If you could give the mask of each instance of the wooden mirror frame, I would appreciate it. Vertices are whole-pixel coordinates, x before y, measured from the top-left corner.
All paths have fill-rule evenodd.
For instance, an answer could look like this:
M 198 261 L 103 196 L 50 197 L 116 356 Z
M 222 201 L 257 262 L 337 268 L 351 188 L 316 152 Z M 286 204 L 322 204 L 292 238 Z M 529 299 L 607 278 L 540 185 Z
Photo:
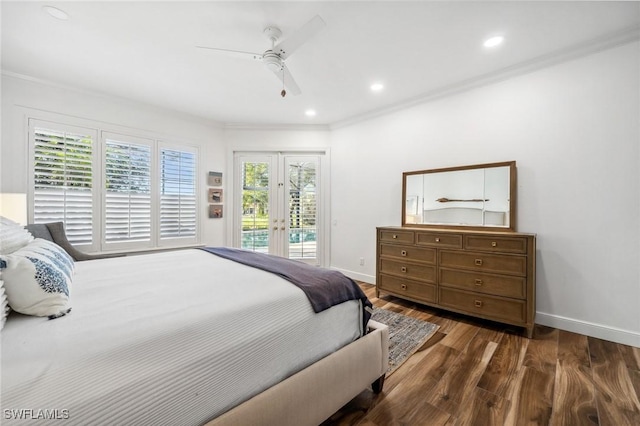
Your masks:
M 403 173 L 402 193 L 402 226 L 415 227 L 420 227 L 466 229 L 509 232 L 514 232 L 516 229 L 516 214 L 517 176 L 516 161 L 509 161 L 507 162 L 500 162 L 445 168 L 414 171 Z M 509 167 L 509 225 L 504 227 L 498 226 L 493 226 L 454 224 L 426 223 L 406 223 L 407 176 L 427 174 L 467 170 L 493 168 L 497 167 Z

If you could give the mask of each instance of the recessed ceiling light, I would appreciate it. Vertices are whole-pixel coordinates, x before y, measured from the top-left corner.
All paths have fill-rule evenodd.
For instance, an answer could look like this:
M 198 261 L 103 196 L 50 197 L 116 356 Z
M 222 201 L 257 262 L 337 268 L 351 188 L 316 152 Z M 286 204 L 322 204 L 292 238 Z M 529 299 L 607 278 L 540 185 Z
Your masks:
M 305 115 L 309 117 L 317 116 L 316 115 L 316 111 L 312 109 L 309 109 L 305 111 Z
M 384 87 L 385 86 L 381 83 L 375 83 L 371 85 L 370 88 L 372 91 L 377 92 L 381 91 Z
M 62 10 L 52 6 L 43 6 L 43 9 L 51 16 L 57 19 L 62 20 L 68 20 L 69 17 L 67 13 Z
M 504 36 L 495 36 L 489 38 L 484 41 L 483 45 L 488 48 L 497 47 L 498 45 L 502 44 L 504 40 Z

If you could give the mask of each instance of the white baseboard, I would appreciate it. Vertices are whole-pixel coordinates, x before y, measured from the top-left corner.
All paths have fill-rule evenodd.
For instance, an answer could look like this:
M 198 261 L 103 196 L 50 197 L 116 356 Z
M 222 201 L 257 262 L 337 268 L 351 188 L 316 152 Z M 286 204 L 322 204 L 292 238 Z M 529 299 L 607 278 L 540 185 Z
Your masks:
M 636 347 L 640 347 L 640 333 L 634 331 L 622 329 L 600 324 L 593 323 L 541 312 L 536 312 L 535 323 L 577 333 L 618 343 Z
M 364 274 L 352 271 L 334 267 L 329 268 L 343 273 L 346 276 L 355 280 L 361 281 L 375 285 L 376 279 L 375 281 L 375 276 L 371 275 Z
M 576 333 L 605 340 L 636 347 L 640 347 L 640 332 L 622 329 L 561 316 L 540 312 L 537 311 L 535 321 L 538 324 Z M 353 271 L 332 267 L 334 269 L 355 280 L 362 281 L 368 283 L 375 284 L 375 276 L 360 273 Z

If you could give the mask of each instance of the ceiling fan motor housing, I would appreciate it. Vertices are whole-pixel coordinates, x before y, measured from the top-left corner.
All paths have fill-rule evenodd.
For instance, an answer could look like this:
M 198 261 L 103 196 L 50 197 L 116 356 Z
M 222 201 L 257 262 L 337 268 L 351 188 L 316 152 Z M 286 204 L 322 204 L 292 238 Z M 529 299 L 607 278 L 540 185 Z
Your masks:
M 283 64 L 282 60 L 277 54 L 270 50 L 269 50 L 264 53 L 263 58 L 263 62 L 267 68 L 275 72 L 282 70 Z

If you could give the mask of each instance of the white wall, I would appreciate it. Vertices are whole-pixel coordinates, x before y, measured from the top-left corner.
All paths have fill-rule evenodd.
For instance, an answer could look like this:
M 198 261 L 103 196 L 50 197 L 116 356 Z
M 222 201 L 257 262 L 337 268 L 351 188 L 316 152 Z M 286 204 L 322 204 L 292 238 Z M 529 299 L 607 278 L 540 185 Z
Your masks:
M 332 234 L 332 266 L 352 276 L 371 282 L 375 279 L 375 226 L 401 224 L 401 172 L 406 171 L 491 162 L 516 160 L 518 168 L 517 231 L 537 233 L 537 322 L 621 342 L 640 346 L 640 123 L 639 46 L 637 42 L 598 53 L 495 84 L 332 131 L 332 218 L 335 223 Z M 365 257 L 365 266 L 359 266 L 359 257 Z
M 287 150 L 329 148 L 330 144 L 330 133 L 327 127 L 307 127 L 309 128 L 302 127 L 270 129 L 266 127 L 246 128 L 226 128 L 224 131 L 224 139 L 231 154 L 235 150 Z
M 121 99 L 85 93 L 8 75 L 2 75 L 2 138 L 0 146 L 0 192 L 27 192 L 28 178 L 28 152 L 27 117 L 35 115 L 42 117 L 62 117 L 76 123 L 86 120 L 102 122 L 105 128 L 141 134 L 199 146 L 201 155 L 200 171 L 201 177 L 200 186 L 202 194 L 201 213 L 201 242 L 210 245 L 224 245 L 224 220 L 208 219 L 206 196 L 206 175 L 209 170 L 223 171 L 226 163 L 224 143 L 222 137 L 222 129 L 216 123 Z

